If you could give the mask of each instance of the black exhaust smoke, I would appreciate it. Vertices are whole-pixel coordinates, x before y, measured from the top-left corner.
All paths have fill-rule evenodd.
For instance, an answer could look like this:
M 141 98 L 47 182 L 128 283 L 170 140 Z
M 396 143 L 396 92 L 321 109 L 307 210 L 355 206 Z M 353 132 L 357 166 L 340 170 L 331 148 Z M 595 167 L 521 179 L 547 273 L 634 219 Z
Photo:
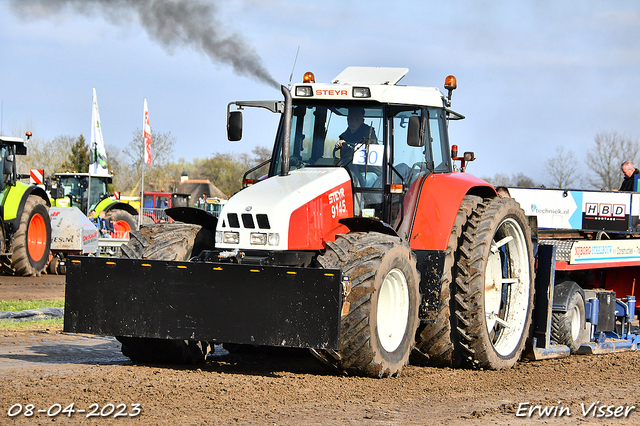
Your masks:
M 136 17 L 149 36 L 158 42 L 170 53 L 177 47 L 187 46 L 208 56 L 212 62 L 230 65 L 237 74 L 249 77 L 276 88 L 281 87 L 278 83 L 261 64 L 261 60 L 252 47 L 248 45 L 238 35 L 225 33 L 216 17 L 217 8 L 215 3 L 196 0 L 11 0 L 11 8 L 20 16 L 27 14 L 45 18 L 70 8 L 77 12 L 86 15 L 100 14 L 116 25 L 123 25 L 131 21 L 132 15 Z

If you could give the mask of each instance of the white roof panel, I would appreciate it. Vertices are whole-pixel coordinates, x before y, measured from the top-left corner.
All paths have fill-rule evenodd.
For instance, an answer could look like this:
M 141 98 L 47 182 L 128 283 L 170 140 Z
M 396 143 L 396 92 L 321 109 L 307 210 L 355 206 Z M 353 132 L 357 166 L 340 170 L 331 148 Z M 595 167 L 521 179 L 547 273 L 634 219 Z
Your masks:
M 348 67 L 332 80 L 332 84 L 364 84 L 368 85 L 372 84 L 387 85 L 395 85 L 405 76 L 409 69 L 407 68 L 381 67 Z

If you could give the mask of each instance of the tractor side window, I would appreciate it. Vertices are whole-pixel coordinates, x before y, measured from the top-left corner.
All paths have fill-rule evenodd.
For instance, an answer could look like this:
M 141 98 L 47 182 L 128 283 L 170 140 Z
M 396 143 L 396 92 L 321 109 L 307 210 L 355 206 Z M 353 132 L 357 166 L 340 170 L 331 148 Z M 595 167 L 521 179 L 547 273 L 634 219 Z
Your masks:
M 100 201 L 107 196 L 107 191 L 106 182 L 102 179 L 94 177 L 91 177 L 91 184 L 90 189 L 89 200 L 90 210 L 95 208 Z
M 434 171 L 439 172 L 449 172 L 450 168 L 448 158 L 449 153 L 447 140 L 445 136 L 446 125 L 443 109 L 429 108 L 429 128 L 432 146 Z
M 410 146 L 408 142 L 409 138 L 409 121 L 411 117 L 423 117 L 423 109 L 420 107 L 410 107 L 399 107 L 400 111 L 396 112 L 393 116 L 392 127 L 393 125 L 393 166 L 394 170 L 391 171 L 392 180 L 392 184 L 404 184 L 403 193 L 391 193 L 390 219 L 389 223 L 394 227 L 398 226 L 403 213 L 404 203 L 404 198 L 409 191 L 412 190 L 412 185 L 419 177 L 429 173 L 428 168 L 428 146 L 423 143 L 423 146 Z M 422 120 L 423 124 L 426 128 L 426 120 Z
M 164 209 L 168 208 L 169 204 L 169 200 L 168 196 L 160 196 L 156 198 L 156 208 Z
M 422 117 L 422 108 L 413 108 L 396 113 L 393 118 L 393 126 L 394 148 L 393 165 L 395 169 L 402 177 L 402 181 L 396 172 L 392 173 L 393 177 L 393 184 L 400 184 L 403 180 L 407 189 L 420 175 L 427 173 L 427 163 L 426 146 L 417 147 L 408 145 L 408 125 L 410 117 L 414 116 L 418 117 Z
M 189 198 L 185 196 L 174 196 L 173 199 L 172 207 L 188 207 L 189 201 L 188 203 Z
M 5 171 L 5 157 L 7 149 L 6 146 L 2 146 L 1 148 L 0 146 L 0 171 L 2 171 L 3 175 L 2 174 L 2 179 L 0 179 L 0 190 L 4 189 L 8 180 L 9 176 Z

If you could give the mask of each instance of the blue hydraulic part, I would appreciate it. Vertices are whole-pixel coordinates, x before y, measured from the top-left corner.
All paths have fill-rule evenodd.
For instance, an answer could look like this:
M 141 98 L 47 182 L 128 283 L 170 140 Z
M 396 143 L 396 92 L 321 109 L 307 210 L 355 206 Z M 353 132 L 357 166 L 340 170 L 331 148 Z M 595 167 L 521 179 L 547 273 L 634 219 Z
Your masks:
M 599 301 L 597 298 L 593 298 L 586 301 L 585 312 L 586 321 L 589 322 L 593 325 L 598 325 Z
M 629 320 L 630 322 L 635 320 L 635 312 L 636 300 L 635 296 L 627 296 L 627 304 L 629 307 L 630 316 Z
M 638 341 L 638 336 L 631 333 L 631 324 L 635 319 L 635 309 L 636 301 L 635 296 L 627 296 L 626 298 L 620 299 L 615 299 L 615 304 L 613 305 L 615 318 L 620 324 L 619 330 L 605 328 L 598 331 L 598 326 L 600 314 L 602 307 L 599 298 L 589 298 L 585 303 L 585 320 L 592 325 L 592 337 L 591 341 L 604 344 L 604 340 L 609 338 L 614 339 L 623 339 L 630 340 L 634 342 Z M 609 305 L 603 308 L 608 308 Z

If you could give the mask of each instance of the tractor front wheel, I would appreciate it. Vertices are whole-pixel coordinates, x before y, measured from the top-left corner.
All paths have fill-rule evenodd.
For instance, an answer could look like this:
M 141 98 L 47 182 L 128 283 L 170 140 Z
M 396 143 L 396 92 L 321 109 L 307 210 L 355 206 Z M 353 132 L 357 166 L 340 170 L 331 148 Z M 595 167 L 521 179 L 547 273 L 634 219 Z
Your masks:
M 406 363 L 414 345 L 418 319 L 418 310 L 420 302 L 419 287 L 419 277 L 416 266 L 416 260 L 409 246 L 399 238 L 371 232 L 338 235 L 335 242 L 328 242 L 326 253 L 318 258 L 319 263 L 326 269 L 342 269 L 344 277 L 348 277 L 350 284 L 345 290 L 346 297 L 343 302 L 339 351 L 316 351 L 316 356 L 325 362 L 330 359 L 335 368 L 342 372 L 371 377 L 385 377 L 398 376 Z

